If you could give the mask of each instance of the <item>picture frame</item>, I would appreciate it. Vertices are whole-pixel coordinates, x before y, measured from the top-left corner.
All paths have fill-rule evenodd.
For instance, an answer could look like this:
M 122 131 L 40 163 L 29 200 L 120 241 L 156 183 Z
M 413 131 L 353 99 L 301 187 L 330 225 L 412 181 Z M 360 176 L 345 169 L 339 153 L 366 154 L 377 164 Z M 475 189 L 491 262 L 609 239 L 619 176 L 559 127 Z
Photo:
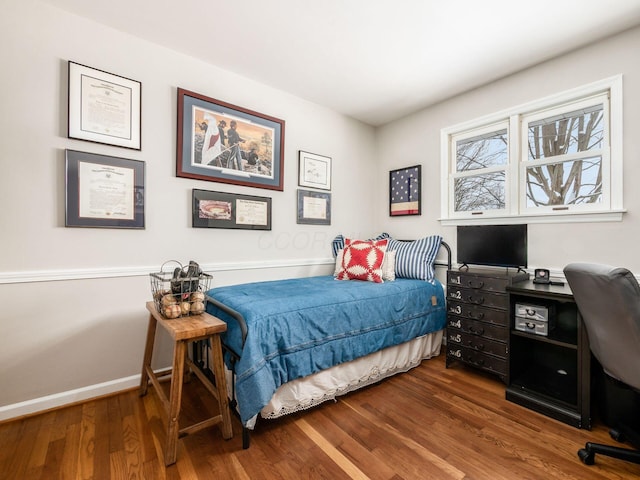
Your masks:
M 297 224 L 323 225 L 331 225 L 331 193 L 301 189 L 297 189 Z
M 141 150 L 141 82 L 69 61 L 68 66 L 68 138 L 100 143 L 137 150 Z
M 143 161 L 122 158 L 70 150 L 65 150 L 66 181 L 65 196 L 65 227 L 92 227 L 145 229 L 145 165 Z
M 272 198 L 266 197 L 193 189 L 192 194 L 192 227 L 197 228 L 215 228 L 261 230 L 271 230 Z
M 331 158 L 324 156 L 300 150 L 299 153 L 299 177 L 298 186 L 327 190 L 331 190 Z
M 284 144 L 285 124 L 283 120 L 253 111 L 196 93 L 178 87 L 178 118 L 176 175 L 180 177 L 210 181 L 282 191 L 284 174 Z
M 390 171 L 389 180 L 389 216 L 421 215 L 421 164 Z

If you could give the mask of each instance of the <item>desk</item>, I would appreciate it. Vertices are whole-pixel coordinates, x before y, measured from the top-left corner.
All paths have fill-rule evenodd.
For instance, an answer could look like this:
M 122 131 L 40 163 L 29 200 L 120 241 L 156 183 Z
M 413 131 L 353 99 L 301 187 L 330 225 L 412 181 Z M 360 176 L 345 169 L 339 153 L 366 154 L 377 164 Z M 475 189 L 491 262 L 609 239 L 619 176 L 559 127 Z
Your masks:
M 221 424 L 223 438 L 228 439 L 233 436 L 226 388 L 220 334 L 226 330 L 226 322 L 206 313 L 174 319 L 165 319 L 157 310 L 153 302 L 147 302 L 146 307 L 150 313 L 140 386 L 140 396 L 144 396 L 147 392 L 149 380 L 153 384 L 167 414 L 167 433 L 165 447 L 165 465 L 170 465 L 176 462 L 178 437 L 194 433 L 208 427 Z M 188 367 L 195 374 L 211 394 L 217 399 L 219 406 L 219 414 L 191 426 L 180 429 L 178 422 L 181 407 L 182 387 L 185 371 Z M 150 368 L 156 331 L 158 324 L 168 332 L 174 342 L 173 366 L 171 372 L 158 375 Z M 187 345 L 192 341 L 210 339 L 212 351 L 212 361 L 216 386 L 208 379 L 187 355 Z M 171 374 L 170 394 L 168 399 L 160 385 L 159 378 Z
M 530 280 L 513 284 L 505 287 L 509 295 L 510 327 L 509 383 L 506 392 L 507 399 L 561 421 L 579 428 L 591 429 L 591 407 L 590 396 L 591 356 L 587 333 L 569 285 L 556 285 L 536 284 Z M 517 303 L 539 305 L 548 308 L 550 313 L 549 321 L 555 325 L 546 336 L 514 329 L 515 314 L 514 310 Z

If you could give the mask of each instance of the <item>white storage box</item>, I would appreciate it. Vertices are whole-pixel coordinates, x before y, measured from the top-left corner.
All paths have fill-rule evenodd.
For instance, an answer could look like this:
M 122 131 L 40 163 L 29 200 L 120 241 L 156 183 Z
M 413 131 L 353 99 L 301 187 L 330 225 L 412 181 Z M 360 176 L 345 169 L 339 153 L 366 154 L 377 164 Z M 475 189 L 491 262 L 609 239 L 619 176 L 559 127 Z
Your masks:
M 549 330 L 549 322 L 523 318 L 519 317 L 515 317 L 515 329 L 521 331 L 543 336 L 548 336 Z
M 548 336 L 549 332 L 555 327 L 555 310 L 553 305 L 550 306 L 516 303 L 515 308 L 515 323 L 514 328 L 517 330 L 531 333 L 543 336 Z
M 515 315 L 522 318 L 535 320 L 543 322 L 548 322 L 549 318 L 549 308 L 545 306 L 527 304 L 523 304 L 517 303 L 515 307 Z

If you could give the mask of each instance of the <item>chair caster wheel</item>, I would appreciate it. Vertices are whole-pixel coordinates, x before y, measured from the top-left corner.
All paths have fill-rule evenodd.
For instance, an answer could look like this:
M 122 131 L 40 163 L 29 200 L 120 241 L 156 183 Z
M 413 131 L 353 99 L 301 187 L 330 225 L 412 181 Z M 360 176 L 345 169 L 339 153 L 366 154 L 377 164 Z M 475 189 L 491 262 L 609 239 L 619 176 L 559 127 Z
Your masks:
M 586 465 L 593 465 L 594 463 L 595 458 L 595 454 L 592 453 L 585 449 L 580 449 L 577 454 L 581 461 Z
M 611 429 L 609 432 L 611 438 L 616 441 L 619 442 L 623 442 L 626 440 L 624 434 L 618 430 L 616 429 Z

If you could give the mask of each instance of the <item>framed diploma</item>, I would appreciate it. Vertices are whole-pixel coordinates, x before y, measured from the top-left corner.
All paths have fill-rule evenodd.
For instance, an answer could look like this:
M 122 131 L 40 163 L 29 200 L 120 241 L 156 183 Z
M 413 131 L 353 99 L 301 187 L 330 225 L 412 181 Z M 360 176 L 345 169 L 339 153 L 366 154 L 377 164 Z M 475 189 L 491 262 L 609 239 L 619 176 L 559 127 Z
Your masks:
M 192 195 L 193 203 L 192 207 L 193 213 L 193 227 L 262 230 L 271 230 L 271 198 L 194 189 Z
M 327 192 L 322 192 L 298 189 L 297 194 L 297 224 L 331 225 L 331 194 Z
M 327 190 L 331 190 L 331 158 L 303 151 L 299 151 L 299 186 Z
M 181 177 L 282 191 L 284 171 L 284 144 L 285 122 L 277 118 L 240 107 L 179 88 L 177 89 L 178 109 L 177 154 L 176 175 Z
M 133 80 L 69 61 L 68 106 L 68 137 L 88 141 L 141 150 L 141 83 Z
M 66 150 L 66 193 L 65 226 L 72 227 L 137 228 L 142 230 L 145 226 L 144 213 L 144 162 L 140 161 L 81 152 L 70 150 Z

